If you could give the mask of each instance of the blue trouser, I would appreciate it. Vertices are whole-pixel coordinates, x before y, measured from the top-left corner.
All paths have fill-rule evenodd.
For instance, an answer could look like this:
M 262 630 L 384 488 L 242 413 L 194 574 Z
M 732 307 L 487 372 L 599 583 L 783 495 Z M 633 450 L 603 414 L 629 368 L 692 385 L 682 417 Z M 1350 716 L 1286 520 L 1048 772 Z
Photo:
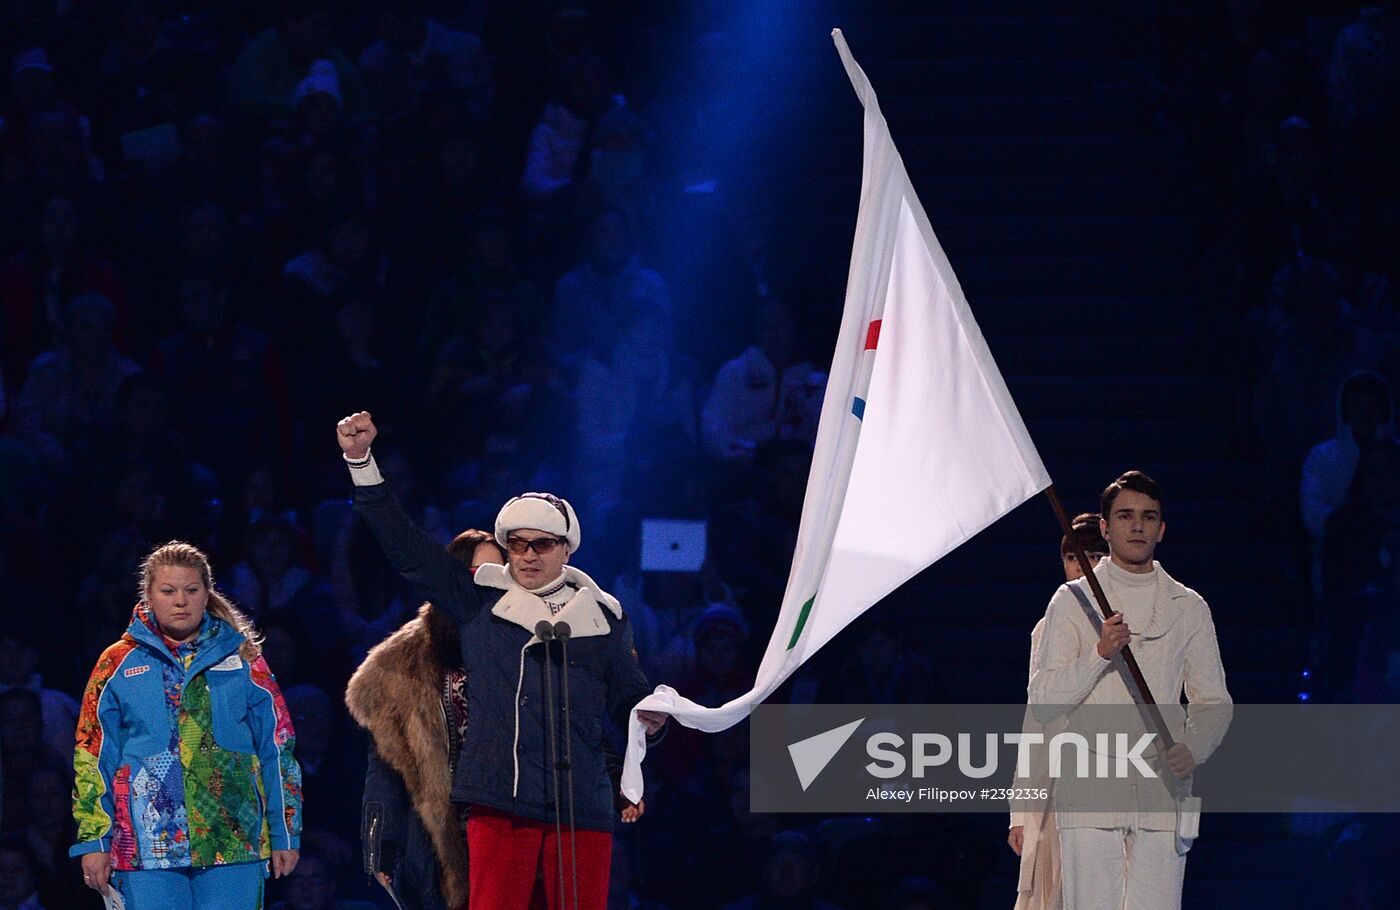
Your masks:
M 261 910 L 267 866 L 265 860 L 244 863 L 207 867 L 164 870 L 115 871 L 111 879 L 121 894 L 128 910 Z

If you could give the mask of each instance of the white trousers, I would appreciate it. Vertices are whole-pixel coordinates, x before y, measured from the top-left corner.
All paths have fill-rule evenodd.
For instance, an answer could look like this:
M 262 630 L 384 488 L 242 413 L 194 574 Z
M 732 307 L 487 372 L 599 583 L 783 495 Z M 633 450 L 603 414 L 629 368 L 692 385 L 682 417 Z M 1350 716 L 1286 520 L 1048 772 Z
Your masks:
M 1060 834 L 1062 887 L 1065 910 L 1180 910 L 1186 857 L 1177 854 L 1175 832 L 1117 828 L 1061 828 Z

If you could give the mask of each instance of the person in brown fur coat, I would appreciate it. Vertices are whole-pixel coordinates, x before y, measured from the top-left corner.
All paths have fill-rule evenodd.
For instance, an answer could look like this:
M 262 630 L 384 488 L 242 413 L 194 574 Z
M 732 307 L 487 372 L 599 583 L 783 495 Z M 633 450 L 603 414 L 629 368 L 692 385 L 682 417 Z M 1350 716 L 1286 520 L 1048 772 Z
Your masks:
M 395 891 L 407 910 L 460 910 L 468 905 L 468 863 L 461 808 L 450 801 L 452 777 L 467 724 L 466 677 L 462 670 L 457 624 L 448 616 L 425 602 L 417 616 L 372 650 L 347 685 L 346 701 L 353 718 L 371 734 L 372 742 L 363 800 L 362 835 L 365 871 Z M 506 557 L 489 532 L 470 529 L 459 534 L 448 547 L 449 552 L 474 569 L 484 563 L 503 563 Z

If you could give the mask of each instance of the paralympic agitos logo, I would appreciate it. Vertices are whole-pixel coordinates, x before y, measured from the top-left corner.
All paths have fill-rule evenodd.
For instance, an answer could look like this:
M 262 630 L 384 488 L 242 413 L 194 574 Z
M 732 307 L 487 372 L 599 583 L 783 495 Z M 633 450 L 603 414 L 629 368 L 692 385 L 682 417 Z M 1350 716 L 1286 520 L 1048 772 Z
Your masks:
M 1094 733 L 1092 745 L 1088 736 L 1075 732 L 1060 732 L 1047 739 L 1042 733 L 981 733 L 981 743 L 975 746 L 973 733 L 920 732 L 907 736 L 883 730 L 866 737 L 865 751 L 870 760 L 863 769 L 874 778 L 887 779 L 906 777 L 923 778 L 929 770 L 954 763 L 963 776 L 981 781 L 997 773 L 1001 745 L 1016 746 L 1016 777 L 1024 778 L 1030 775 L 1033 749 L 1040 746 L 1048 755 L 1048 769 L 1051 779 L 1069 777 L 1080 779 L 1127 778 L 1133 769 L 1144 779 L 1158 779 L 1158 775 L 1144 758 L 1144 750 L 1155 741 L 1152 733 L 1138 734 L 1135 741 L 1129 733 Z M 861 718 L 787 745 L 789 753 L 804 793 L 830 763 L 866 719 Z

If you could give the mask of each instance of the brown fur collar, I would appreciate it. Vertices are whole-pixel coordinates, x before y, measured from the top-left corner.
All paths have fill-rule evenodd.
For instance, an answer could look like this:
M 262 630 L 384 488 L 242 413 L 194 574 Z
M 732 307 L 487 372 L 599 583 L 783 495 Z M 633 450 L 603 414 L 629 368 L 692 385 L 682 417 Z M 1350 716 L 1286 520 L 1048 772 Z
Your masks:
M 427 615 L 431 607 L 425 603 L 416 617 L 371 650 L 346 687 L 346 703 L 354 719 L 369 732 L 382 759 L 401 775 L 413 805 L 429 834 L 442 870 L 442 893 L 449 907 L 464 906 L 468 895 L 467 851 L 456 808 L 450 800 L 451 782 L 448 764 L 448 744 L 442 708 L 443 669 L 435 654 L 428 631 Z

